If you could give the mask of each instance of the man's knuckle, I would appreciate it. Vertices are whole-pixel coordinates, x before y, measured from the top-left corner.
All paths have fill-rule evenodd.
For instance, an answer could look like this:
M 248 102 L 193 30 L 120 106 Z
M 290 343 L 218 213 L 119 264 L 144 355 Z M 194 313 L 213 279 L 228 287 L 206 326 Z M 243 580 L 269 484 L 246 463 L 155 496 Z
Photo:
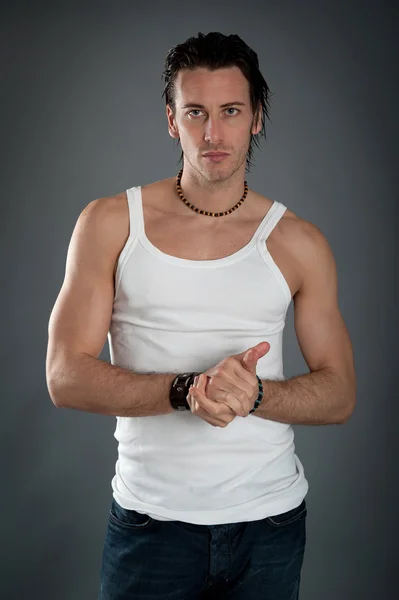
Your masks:
M 233 360 L 230 355 L 220 364 L 222 365 L 220 365 L 223 370 L 223 371 L 230 370 L 233 365 Z
M 215 377 L 220 379 L 221 378 L 225 378 L 228 371 L 229 370 L 227 364 L 226 366 L 222 366 L 219 368 Z
M 242 390 L 239 394 L 238 398 L 241 403 L 245 402 L 247 399 L 247 394 L 243 391 Z

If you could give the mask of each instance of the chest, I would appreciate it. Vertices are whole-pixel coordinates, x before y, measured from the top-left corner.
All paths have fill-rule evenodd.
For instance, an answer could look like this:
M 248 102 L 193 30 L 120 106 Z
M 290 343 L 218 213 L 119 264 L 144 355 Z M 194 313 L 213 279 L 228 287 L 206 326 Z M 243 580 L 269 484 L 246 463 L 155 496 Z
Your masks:
M 143 209 L 145 234 L 150 243 L 164 253 L 179 258 L 196 261 L 220 259 L 235 253 L 248 244 L 254 235 L 261 220 L 250 219 L 246 221 L 224 223 L 220 222 L 213 224 L 205 223 L 203 227 L 198 220 L 187 217 L 159 213 L 148 208 Z M 300 272 L 289 245 L 284 243 L 284 238 L 278 223 L 269 236 L 267 242 L 267 249 L 286 281 L 291 292 L 291 296 L 295 296 L 300 284 Z M 207 220 L 212 217 L 202 217 Z

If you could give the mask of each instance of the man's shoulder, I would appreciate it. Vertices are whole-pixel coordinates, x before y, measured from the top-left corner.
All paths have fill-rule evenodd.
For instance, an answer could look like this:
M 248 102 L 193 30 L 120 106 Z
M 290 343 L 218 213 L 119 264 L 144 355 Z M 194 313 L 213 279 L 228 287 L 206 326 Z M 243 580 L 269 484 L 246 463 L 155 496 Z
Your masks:
M 331 247 L 325 235 L 317 225 L 291 212 L 286 211 L 284 217 L 280 220 L 283 228 L 281 235 L 283 240 L 284 246 L 289 249 L 290 255 L 295 262 L 298 270 L 301 274 L 302 285 L 305 281 L 312 281 L 314 277 L 319 277 L 319 273 L 327 271 L 332 274 L 336 268 L 335 261 Z
M 133 187 L 140 187 L 147 204 L 148 200 L 154 199 L 157 200 L 161 199 L 165 192 L 169 190 L 172 177 L 168 179 L 160 180 L 141 185 L 137 183 L 133 186 L 124 190 L 108 196 L 101 197 L 91 201 L 84 210 L 91 211 L 100 219 L 104 218 L 108 221 L 111 220 L 115 226 L 120 222 L 121 226 L 125 226 L 129 219 L 129 213 L 127 191 Z
M 129 213 L 126 192 L 122 192 L 114 195 L 97 198 L 93 200 L 85 206 L 79 218 L 81 220 L 83 217 L 87 224 L 86 227 L 87 234 L 91 233 L 96 240 L 101 240 L 101 244 L 106 247 L 109 254 L 114 257 L 115 261 L 114 274 L 116 269 L 116 260 L 127 241 L 129 234 Z
M 305 219 L 290 209 L 287 208 L 271 233 L 268 243 L 268 247 L 278 255 L 279 251 L 292 264 L 300 275 L 300 279 L 304 281 L 306 277 L 313 277 L 319 268 L 323 269 L 328 268 L 334 263 L 334 258 L 328 240 L 319 227 L 314 223 Z
M 123 213 L 127 208 L 127 198 L 126 191 L 113 195 L 97 198 L 93 200 L 85 207 L 84 211 L 89 211 L 99 219 L 115 216 L 122 212 Z
M 94 227 L 98 228 L 98 231 L 106 232 L 107 238 L 111 240 L 113 237 L 115 244 L 125 244 L 129 231 L 129 210 L 126 190 L 113 195 L 97 198 L 91 201 L 85 208 L 83 212 L 87 212 L 90 217 Z
M 307 220 L 298 217 L 295 225 L 296 235 L 296 239 L 298 247 L 305 259 L 312 258 L 317 259 L 317 257 L 327 253 L 331 253 L 331 249 L 328 241 L 325 235 L 316 224 Z
M 286 242 L 293 245 L 297 251 L 312 252 L 328 244 L 326 237 L 318 226 L 314 223 L 303 218 L 287 207 L 284 213 L 278 224 L 279 232 Z

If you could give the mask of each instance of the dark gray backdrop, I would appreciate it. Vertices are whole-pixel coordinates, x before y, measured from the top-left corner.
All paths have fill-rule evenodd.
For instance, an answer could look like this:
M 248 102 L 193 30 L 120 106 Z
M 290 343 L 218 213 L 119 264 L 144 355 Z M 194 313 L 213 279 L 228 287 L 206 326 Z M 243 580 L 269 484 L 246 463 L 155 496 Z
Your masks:
M 67 247 L 78 214 L 91 200 L 176 174 L 180 151 L 168 135 L 160 74 L 168 48 L 192 35 L 213 30 L 239 34 L 258 54 L 262 71 L 274 94 L 267 142 L 255 153 L 255 166 L 247 178 L 250 187 L 281 202 L 322 229 L 331 244 L 338 266 L 340 306 L 354 345 L 358 384 L 357 407 L 349 423 L 339 426 L 295 426 L 296 448 L 309 480 L 308 545 L 303 569 L 302 600 L 381 600 L 395 597 L 398 587 L 394 582 L 398 551 L 396 423 L 397 380 L 396 243 L 398 187 L 398 100 L 397 57 L 398 11 L 388 2 L 247 1 L 243 2 L 150 2 L 139 8 L 134 2 L 52 3 L 16 3 L 2 6 L 1 45 L 2 186 L 0 219 L 2 330 L 1 363 L 2 514 L 0 596 L 21 600 L 95 600 L 116 456 L 115 418 L 53 407 L 44 379 L 48 318 L 63 280 Z M 291 304 L 284 341 L 285 373 L 287 377 L 308 371 L 295 338 Z M 110 357 L 106 346 L 100 358 Z

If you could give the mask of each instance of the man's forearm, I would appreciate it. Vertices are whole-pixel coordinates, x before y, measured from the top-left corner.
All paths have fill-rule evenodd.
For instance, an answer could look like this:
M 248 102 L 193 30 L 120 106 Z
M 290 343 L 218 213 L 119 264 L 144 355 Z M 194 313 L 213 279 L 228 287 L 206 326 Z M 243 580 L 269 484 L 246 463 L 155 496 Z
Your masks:
M 281 381 L 262 380 L 264 392 L 262 402 L 253 414 L 258 417 L 289 424 L 318 425 L 343 423 L 348 419 L 353 410 L 354 404 L 354 392 L 333 369 L 327 368 Z
M 72 408 L 88 412 L 119 416 L 149 416 L 165 414 L 174 412 L 169 399 L 169 393 L 172 381 L 177 374 L 138 374 L 124 368 L 110 364 L 87 354 L 82 354 L 63 360 L 62 368 L 53 369 L 53 375 L 48 377 L 48 388 L 52 401 L 57 407 Z

